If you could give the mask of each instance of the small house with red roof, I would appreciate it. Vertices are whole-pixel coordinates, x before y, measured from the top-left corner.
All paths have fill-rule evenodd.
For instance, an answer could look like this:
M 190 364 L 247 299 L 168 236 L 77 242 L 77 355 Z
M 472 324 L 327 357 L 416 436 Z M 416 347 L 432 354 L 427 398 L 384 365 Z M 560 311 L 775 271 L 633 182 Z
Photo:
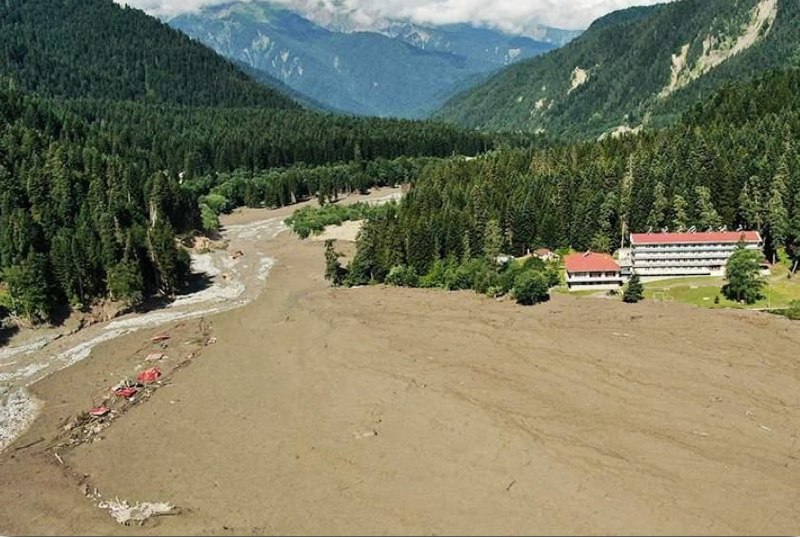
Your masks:
M 567 277 L 567 285 L 570 290 L 595 289 L 616 289 L 624 285 L 620 267 L 613 257 L 605 253 L 585 252 L 566 256 L 564 260 Z
M 757 231 L 725 231 L 691 232 L 677 233 L 632 233 L 630 239 L 631 250 L 630 261 L 633 271 L 642 277 L 720 276 L 724 276 L 727 261 L 741 242 L 747 249 L 760 250 L 764 247 L 762 237 Z

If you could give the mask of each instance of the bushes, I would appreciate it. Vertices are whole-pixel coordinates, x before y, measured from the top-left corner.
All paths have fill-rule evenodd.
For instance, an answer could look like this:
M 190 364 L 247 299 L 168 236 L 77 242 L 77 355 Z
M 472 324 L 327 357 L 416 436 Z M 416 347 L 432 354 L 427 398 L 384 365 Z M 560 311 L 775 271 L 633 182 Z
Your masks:
M 549 290 L 555 280 L 558 284 L 558 274 L 552 270 L 545 270 L 542 261 L 510 262 L 498 274 L 486 259 L 480 258 L 471 259 L 462 263 L 452 257 L 445 260 L 435 260 L 428 272 L 420 277 L 412 266 L 398 265 L 392 268 L 385 280 L 386 284 L 400 287 L 423 288 L 436 288 L 450 291 L 471 290 L 494 298 L 512 293 L 519 303 L 529 305 L 549 300 Z
M 215 234 L 219 232 L 221 227 L 218 215 L 212 208 L 205 204 L 200 205 L 201 220 L 203 229 L 206 233 Z
M 394 266 L 391 270 L 386 279 L 386 284 L 401 287 L 419 287 L 420 283 L 419 275 L 416 272 L 412 267 L 404 266 Z
M 543 273 L 529 269 L 517 275 L 514 283 L 513 292 L 514 297 L 519 304 L 526 305 L 534 305 L 549 300 L 549 284 L 547 276 Z
M 785 316 L 792 320 L 800 321 L 800 301 L 795 301 L 791 303 L 789 308 L 785 311 Z
M 371 206 L 365 203 L 357 203 L 349 206 L 334 204 L 329 204 L 319 208 L 305 207 L 297 211 L 285 221 L 300 238 L 304 239 L 313 234 L 320 234 L 327 226 L 340 225 L 344 222 L 375 217 L 384 210 L 383 206 Z

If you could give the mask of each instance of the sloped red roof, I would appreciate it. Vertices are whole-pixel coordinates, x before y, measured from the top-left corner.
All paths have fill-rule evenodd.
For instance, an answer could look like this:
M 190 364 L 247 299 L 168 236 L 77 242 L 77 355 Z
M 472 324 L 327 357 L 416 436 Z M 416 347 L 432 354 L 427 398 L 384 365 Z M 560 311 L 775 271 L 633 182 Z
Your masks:
M 566 257 L 564 261 L 567 272 L 573 273 L 582 272 L 620 272 L 620 267 L 614 259 L 610 255 L 606 254 L 590 252 L 573 254 Z
M 684 233 L 649 233 L 631 234 L 631 242 L 633 245 L 640 244 L 713 244 L 722 243 L 733 244 L 738 243 L 742 238 L 747 242 L 761 242 L 761 235 L 756 231 L 729 231 L 727 232 L 706 232 Z

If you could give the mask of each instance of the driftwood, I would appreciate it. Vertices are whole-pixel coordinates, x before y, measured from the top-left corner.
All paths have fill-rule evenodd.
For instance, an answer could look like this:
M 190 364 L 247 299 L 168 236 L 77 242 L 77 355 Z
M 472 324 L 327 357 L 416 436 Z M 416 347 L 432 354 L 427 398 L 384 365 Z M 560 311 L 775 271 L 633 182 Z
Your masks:
M 19 451 L 33 446 L 45 441 L 45 437 L 41 437 L 36 440 L 28 443 L 24 445 L 16 447 L 14 451 Z

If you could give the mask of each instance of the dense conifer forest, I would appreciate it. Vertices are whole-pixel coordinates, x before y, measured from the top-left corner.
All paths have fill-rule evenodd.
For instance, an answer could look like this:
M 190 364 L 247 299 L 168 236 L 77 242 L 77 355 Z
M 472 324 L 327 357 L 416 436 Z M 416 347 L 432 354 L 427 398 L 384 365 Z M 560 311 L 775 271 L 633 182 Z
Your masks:
M 397 284 L 472 288 L 495 295 L 518 287 L 525 303 L 539 301 L 543 282 L 551 286 L 558 278 L 544 267 L 521 264 L 503 272 L 495 263 L 500 253 L 521 254 L 537 246 L 611 251 L 620 245 L 626 230 L 753 227 L 764 232 L 769 254 L 781 248 L 800 259 L 800 150 L 795 140 L 800 129 L 800 74 L 776 72 L 752 84 L 732 85 L 685 113 L 679 126 L 601 142 L 566 143 L 535 137 L 476 132 L 436 123 L 349 117 L 304 110 L 292 100 L 250 78 L 236 66 L 143 13 L 103 0 L 6 0 L 0 8 L 0 311 L 37 323 L 51 320 L 67 307 L 85 307 L 106 297 L 136 306 L 153 295 L 172 296 L 183 288 L 190 271 L 188 254 L 177 240 L 198 232 L 217 233 L 220 214 L 237 206 L 278 207 L 315 196 L 323 204 L 351 191 L 408 182 L 412 190 L 401 204 L 370 213 L 348 272 L 332 270 L 346 284 L 390 281 Z M 457 155 L 481 156 L 471 161 Z
M 409 280 L 424 282 L 426 276 L 448 270 L 453 277 L 474 259 L 492 260 L 499 251 L 519 256 L 536 247 L 591 249 L 610 252 L 619 247 L 627 231 L 747 228 L 762 231 L 769 258 L 781 247 L 796 261 L 800 258 L 800 145 L 796 142 L 800 128 L 800 71 L 772 73 L 751 84 L 729 86 L 705 103 L 687 112 L 678 127 L 600 142 L 555 145 L 539 149 L 502 151 L 471 161 L 435 162 L 424 169 L 397 210 L 368 221 L 358 242 L 358 252 L 349 269 L 351 283 L 384 282 L 399 271 L 412 274 Z M 487 287 L 484 268 L 472 272 L 474 281 L 460 285 Z
M 6 307 L 33 321 L 49 320 L 60 305 L 84 306 L 105 295 L 135 305 L 154 293 L 171 295 L 181 288 L 189 272 L 187 253 L 175 245 L 174 236 L 217 229 L 216 215 L 237 205 L 282 206 L 316 194 L 333 199 L 338 193 L 407 180 L 419 167 L 415 158 L 392 160 L 399 156 L 447 156 L 455 153 L 478 154 L 498 142 L 492 137 L 432 123 L 351 118 L 296 110 L 190 107 L 102 101 L 45 100 L 12 90 L 0 92 L 0 251 Z
M 12 78 L 23 90 L 46 96 L 57 96 L 82 99 L 107 99 L 208 106 L 258 106 L 276 109 L 296 109 L 300 106 L 283 94 L 259 84 L 235 66 L 205 47 L 138 10 L 119 6 L 111 0 L 4 0 L 0 6 L 0 79 Z

